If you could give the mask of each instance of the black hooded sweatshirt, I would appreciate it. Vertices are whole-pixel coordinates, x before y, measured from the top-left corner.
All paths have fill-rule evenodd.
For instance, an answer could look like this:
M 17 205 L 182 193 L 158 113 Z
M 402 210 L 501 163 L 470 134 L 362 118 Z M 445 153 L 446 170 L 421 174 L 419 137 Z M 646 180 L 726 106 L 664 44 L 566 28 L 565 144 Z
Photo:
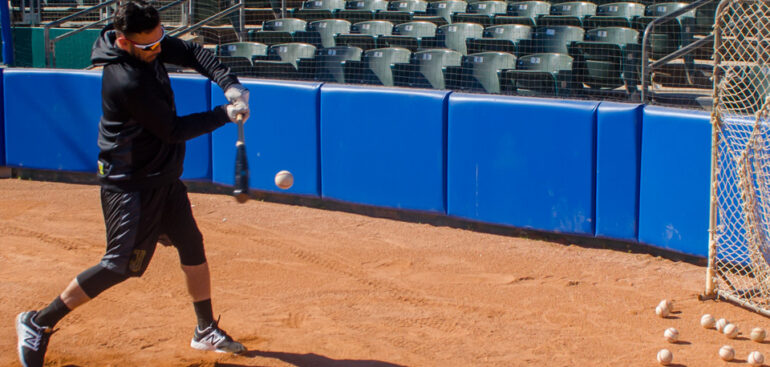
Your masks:
M 112 25 L 107 25 L 94 44 L 91 57 L 93 65 L 103 65 L 102 90 L 102 115 L 99 125 L 98 145 L 100 150 L 98 176 L 103 187 L 113 191 L 126 192 L 153 188 L 176 181 L 182 174 L 185 151 L 185 141 L 212 131 L 230 121 L 223 104 L 210 111 L 177 117 L 174 99 L 167 71 L 162 63 L 167 63 L 192 68 L 216 83 L 225 90 L 239 80 L 207 50 L 194 43 L 167 36 L 161 43 L 161 52 L 152 63 L 143 62 L 116 46 L 116 33 Z

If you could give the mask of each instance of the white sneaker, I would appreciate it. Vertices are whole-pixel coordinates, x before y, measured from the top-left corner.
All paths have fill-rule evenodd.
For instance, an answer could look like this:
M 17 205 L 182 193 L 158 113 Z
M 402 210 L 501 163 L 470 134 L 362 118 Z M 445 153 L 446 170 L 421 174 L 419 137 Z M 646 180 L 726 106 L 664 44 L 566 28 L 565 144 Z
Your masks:
M 215 351 L 219 353 L 230 353 L 237 354 L 245 352 L 246 348 L 240 343 L 235 341 L 224 331 L 218 327 L 218 321 L 211 323 L 211 325 L 202 331 L 197 326 L 191 341 L 191 347 L 195 349 L 207 351 Z

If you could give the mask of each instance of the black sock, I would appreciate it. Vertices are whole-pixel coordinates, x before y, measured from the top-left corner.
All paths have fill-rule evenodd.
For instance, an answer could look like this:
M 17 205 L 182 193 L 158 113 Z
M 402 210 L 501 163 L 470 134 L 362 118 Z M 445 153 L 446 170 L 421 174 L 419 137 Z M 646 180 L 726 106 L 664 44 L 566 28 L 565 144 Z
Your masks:
M 213 316 L 213 312 L 212 308 L 211 299 L 195 302 L 193 303 L 198 322 L 198 329 L 203 330 L 209 326 L 214 322 Z
M 40 311 L 38 313 L 35 317 L 34 321 L 37 325 L 51 327 L 51 328 L 70 312 L 70 310 L 62 300 L 60 296 L 55 299 L 46 307 Z

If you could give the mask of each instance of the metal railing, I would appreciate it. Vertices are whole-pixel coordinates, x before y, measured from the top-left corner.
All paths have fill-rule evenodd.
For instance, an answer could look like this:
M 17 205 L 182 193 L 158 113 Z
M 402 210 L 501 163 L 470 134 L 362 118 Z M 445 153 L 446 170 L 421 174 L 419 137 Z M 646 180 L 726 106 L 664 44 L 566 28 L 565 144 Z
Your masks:
M 713 33 L 697 41 L 691 43 L 653 62 L 649 62 L 649 52 L 650 54 L 649 38 L 652 33 L 656 25 L 669 21 L 681 15 L 715 1 L 716 0 L 699 0 L 670 13 L 659 17 L 651 21 L 645 28 L 642 40 L 641 67 L 642 87 L 640 93 L 640 102 L 645 103 L 647 102 L 650 77 L 652 70 L 659 68 L 671 61 L 689 53 L 713 40 Z
M 236 12 L 234 11 L 239 11 L 239 16 L 238 37 L 240 42 L 246 39 L 245 28 L 245 0 L 240 0 L 238 3 L 230 7 L 208 17 L 192 25 L 190 25 L 182 29 L 175 30 L 168 33 L 169 36 L 176 37 L 195 31 L 207 24 L 213 21 Z
M 84 31 L 98 25 L 112 20 L 112 14 L 109 7 L 114 4 L 118 4 L 121 0 L 109 0 L 105 2 L 77 12 L 46 24 L 43 27 L 44 33 L 45 63 L 46 67 L 56 67 L 55 50 L 56 42 Z M 60 35 L 51 40 L 50 35 L 50 29 L 77 18 L 97 10 L 101 12 L 106 10 L 105 14 L 99 20 L 89 23 L 78 28 Z M 181 12 L 182 16 L 181 23 L 189 27 L 192 17 L 192 9 L 191 0 L 176 0 L 159 8 L 157 12 L 162 13 L 170 9 L 175 6 L 182 6 Z

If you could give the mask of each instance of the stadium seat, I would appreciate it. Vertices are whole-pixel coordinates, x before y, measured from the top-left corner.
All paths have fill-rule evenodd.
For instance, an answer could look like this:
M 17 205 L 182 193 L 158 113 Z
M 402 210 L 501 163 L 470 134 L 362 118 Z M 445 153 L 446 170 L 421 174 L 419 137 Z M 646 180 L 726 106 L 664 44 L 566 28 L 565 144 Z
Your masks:
M 452 23 L 452 14 L 460 12 L 465 12 L 467 8 L 467 3 L 464 1 L 443 0 L 439 1 L 433 1 L 428 4 L 426 12 L 427 17 L 428 16 L 442 17 L 447 23 Z
M 452 23 L 476 23 L 486 27 L 494 24 L 494 17 L 497 15 L 505 15 L 507 6 L 504 1 L 491 1 L 478 1 L 469 3 L 467 7 L 467 12 L 455 13 L 452 18 Z
M 684 28 L 683 24 L 694 24 L 695 20 L 695 11 L 692 10 L 666 22 L 656 25 L 649 37 L 651 56 L 653 59 L 657 59 L 676 51 L 679 47 L 692 41 L 692 34 L 684 32 Z M 643 33 L 647 25 L 655 19 L 680 9 L 688 5 L 687 3 L 659 3 L 646 6 L 645 16 L 635 18 L 634 23 L 634 28 Z
M 608 27 L 625 27 L 632 28 L 634 18 L 644 15 L 645 9 L 645 5 L 637 2 L 618 2 L 599 5 L 596 10 L 596 15 L 588 18 L 584 23 L 585 28 Z
M 298 41 L 308 39 L 320 39 L 321 47 L 327 48 L 336 46 L 335 39 L 335 35 L 349 33 L 351 29 L 351 24 L 349 21 L 341 19 L 323 19 L 309 22 L 307 26 L 307 31 L 303 32 L 295 32 L 295 39 Z M 314 44 L 314 42 L 305 42 L 307 43 Z
M 551 5 L 550 14 L 541 16 L 538 20 L 538 25 L 569 25 L 582 27 L 585 19 L 591 16 L 595 15 L 597 6 L 593 3 L 581 1 L 576 2 L 566 2 Z
M 274 31 L 287 32 L 292 33 L 296 31 L 301 31 L 306 29 L 307 22 L 305 20 L 296 18 L 280 18 L 282 19 L 267 20 L 263 22 L 262 27 L 262 31 Z
M 516 65 L 516 58 L 513 54 L 500 52 L 483 52 L 467 55 L 464 59 L 463 65 L 464 73 L 464 90 L 472 92 L 481 92 L 498 94 L 501 93 L 500 82 L 500 74 L 502 70 L 509 69 L 514 69 Z
M 366 21 L 353 24 L 349 34 L 340 34 L 335 37 L 335 44 L 339 46 L 347 45 L 348 46 L 358 47 L 364 50 L 377 48 L 377 37 L 384 35 L 392 35 L 393 25 L 390 21 L 376 20 Z
M 409 22 L 413 21 L 414 15 L 425 15 L 427 10 L 428 4 L 426 1 L 420 0 L 391 0 L 386 11 L 380 11 L 375 16 L 376 19 L 391 21 L 392 23 L 397 24 Z
M 241 56 L 218 56 L 219 61 L 226 66 L 230 68 L 231 72 L 237 76 L 244 77 L 253 76 L 252 72 L 253 66 L 251 59 L 247 57 Z
M 501 20 L 505 19 L 509 20 L 504 24 L 512 24 L 514 20 L 516 20 L 515 24 L 537 25 L 538 19 L 541 15 L 546 15 L 550 13 L 551 4 L 544 1 L 524 1 L 520 2 L 514 2 L 508 3 L 507 10 L 507 16 L 516 17 L 512 19 L 500 16 L 496 17 L 496 24 L 503 24 Z
M 305 76 L 310 75 L 314 76 L 314 80 L 329 82 L 346 83 L 344 68 L 346 62 L 351 61 L 361 61 L 362 49 L 356 47 L 342 46 L 335 47 L 316 50 L 316 54 L 314 59 L 303 59 L 299 61 L 299 66 L 300 74 Z
M 396 86 L 439 89 L 445 89 L 445 68 L 452 66 L 461 66 L 462 60 L 462 54 L 458 51 L 447 49 L 431 49 L 415 52 L 412 56 L 411 60 L 409 64 L 399 64 L 393 66 L 393 73 Z
M 538 26 L 535 29 L 530 40 L 520 40 L 520 53 L 524 54 L 543 53 L 559 53 L 568 54 L 570 45 L 574 42 L 578 42 L 583 41 L 585 32 L 583 28 L 572 26 Z
M 586 33 L 584 42 L 577 42 L 574 49 L 576 58 L 584 64 L 584 69 L 580 73 L 580 80 L 591 88 L 616 88 L 624 85 L 631 76 L 627 73 L 637 73 L 638 65 L 629 60 L 627 52 L 628 45 L 634 45 L 638 43 L 639 33 L 635 29 L 620 27 L 603 27 L 589 30 Z
M 347 20 L 353 23 L 370 20 L 374 20 L 375 14 L 377 11 L 386 10 L 388 5 L 388 0 L 347 0 L 345 3 L 345 9 L 338 11 L 336 16 L 338 18 Z
M 435 37 L 437 27 L 434 23 L 422 21 L 412 22 L 394 25 L 392 35 L 385 35 L 378 37 L 377 42 L 379 47 L 399 47 L 406 48 L 414 52 L 423 47 L 422 44 L 422 39 L 425 38 Z
M 293 17 L 302 19 L 309 21 L 332 18 L 337 11 L 345 8 L 345 0 L 307 0 L 302 3 L 302 8 L 295 10 L 292 14 Z
M 360 62 L 353 61 L 347 62 L 344 66 L 346 82 L 350 83 L 369 84 L 374 84 L 388 86 L 394 86 L 393 68 L 396 64 L 408 64 L 412 53 L 408 49 L 400 48 L 379 48 L 365 51 Z
M 540 53 L 520 57 L 517 61 L 515 70 L 505 70 L 501 72 L 501 78 L 502 88 L 507 92 L 530 95 L 568 95 L 572 80 L 572 66 L 573 58 L 567 54 L 549 53 Z
M 518 45 L 520 40 L 525 39 L 531 39 L 532 27 L 524 25 L 514 24 L 505 24 L 492 26 L 485 28 L 483 32 L 483 38 L 468 39 L 466 43 L 469 54 L 488 51 L 492 51 L 505 52 L 514 54 L 518 54 Z
M 277 31 L 260 31 L 250 30 L 248 33 L 248 37 L 249 41 L 254 42 L 265 44 L 269 46 L 282 43 L 289 43 L 294 42 L 293 32 Z
M 262 43 L 250 42 L 235 42 L 218 45 L 215 53 L 219 56 L 242 57 L 252 61 L 255 56 L 263 56 L 267 55 L 268 46 Z
M 467 55 L 467 48 L 466 41 L 469 39 L 478 38 L 482 38 L 484 28 L 481 25 L 473 23 L 455 23 L 438 27 L 435 38 L 429 42 L 433 43 L 434 47 L 441 48 L 447 48 L 458 51 L 463 55 Z
M 301 43 L 288 43 L 284 44 L 272 45 L 268 50 L 268 60 L 279 60 L 283 62 L 291 64 L 297 70 L 297 65 L 300 59 L 309 58 L 313 58 L 315 55 L 316 47 L 309 44 Z

